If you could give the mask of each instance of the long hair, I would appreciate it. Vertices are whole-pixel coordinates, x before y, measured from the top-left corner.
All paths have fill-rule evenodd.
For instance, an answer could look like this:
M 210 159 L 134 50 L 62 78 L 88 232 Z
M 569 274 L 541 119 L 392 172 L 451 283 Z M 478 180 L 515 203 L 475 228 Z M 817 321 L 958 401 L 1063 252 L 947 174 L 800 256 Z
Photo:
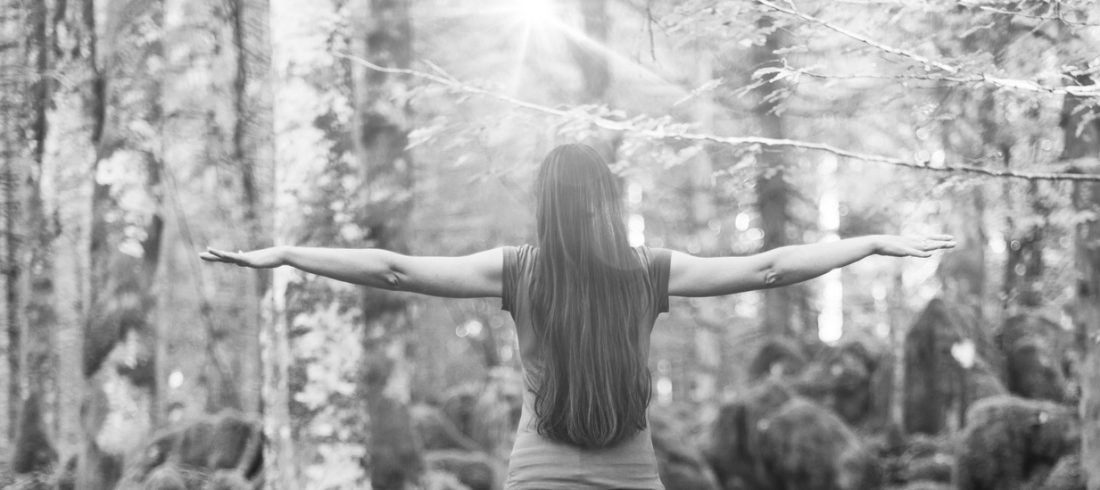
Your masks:
M 646 427 L 646 411 L 651 395 L 651 377 L 640 342 L 639 324 L 652 299 L 649 277 L 628 242 L 619 183 L 601 156 L 590 146 L 575 144 L 558 146 L 544 159 L 536 181 L 538 254 L 535 263 L 531 289 L 533 326 L 536 336 L 537 376 L 531 377 L 539 434 L 559 441 L 586 448 L 610 446 Z

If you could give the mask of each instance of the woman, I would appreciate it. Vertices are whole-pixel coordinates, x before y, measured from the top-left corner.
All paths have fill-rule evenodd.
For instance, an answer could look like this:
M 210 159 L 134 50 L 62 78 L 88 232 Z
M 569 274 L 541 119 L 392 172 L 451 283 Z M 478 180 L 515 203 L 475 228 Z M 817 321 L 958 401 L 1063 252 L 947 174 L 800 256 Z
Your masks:
M 502 247 L 463 257 L 413 257 L 377 249 L 341 249 L 277 247 L 242 253 L 210 249 L 201 256 L 206 260 L 259 268 L 287 265 L 312 273 L 365 286 L 447 297 L 498 297 L 514 319 L 526 382 L 521 419 L 510 459 L 506 489 L 560 489 L 601 488 L 662 489 L 647 421 L 651 382 L 647 364 L 651 329 L 658 314 L 668 310 L 668 296 L 714 296 L 795 284 L 872 255 L 929 257 L 932 251 L 955 246 L 946 234 L 926 237 L 868 236 L 818 244 L 783 247 L 751 256 L 704 258 L 670 250 L 629 246 L 618 182 L 598 153 L 586 145 L 572 144 L 556 147 L 542 162 L 536 182 L 537 246 Z

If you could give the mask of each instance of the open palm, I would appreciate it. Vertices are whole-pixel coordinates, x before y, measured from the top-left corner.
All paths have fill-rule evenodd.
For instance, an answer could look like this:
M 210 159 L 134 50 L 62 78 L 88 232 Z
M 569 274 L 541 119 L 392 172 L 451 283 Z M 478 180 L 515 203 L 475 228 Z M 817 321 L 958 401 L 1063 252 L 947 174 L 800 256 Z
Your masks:
M 931 251 L 954 248 L 956 244 L 954 237 L 949 235 L 907 236 L 885 235 L 877 239 L 876 254 L 898 257 L 912 256 L 917 257 L 931 257 Z
M 258 268 L 273 268 L 283 265 L 282 253 L 278 247 L 267 248 L 246 252 L 237 251 L 233 252 L 208 247 L 206 251 L 198 254 L 204 261 L 227 263 L 243 267 Z

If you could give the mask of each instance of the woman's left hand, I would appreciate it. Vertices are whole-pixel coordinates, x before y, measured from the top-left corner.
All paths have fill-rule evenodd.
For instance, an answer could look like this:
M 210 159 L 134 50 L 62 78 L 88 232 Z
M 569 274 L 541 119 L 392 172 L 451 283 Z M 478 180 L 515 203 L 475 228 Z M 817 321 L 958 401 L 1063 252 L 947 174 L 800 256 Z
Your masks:
M 239 251 L 235 252 L 220 250 L 208 247 L 207 251 L 199 254 L 200 258 L 206 261 L 234 264 L 241 267 L 260 268 L 271 268 L 278 267 L 285 264 L 283 249 L 280 247 L 272 247 L 246 252 Z
M 926 258 L 932 255 L 931 251 L 954 248 L 956 244 L 953 236 L 940 234 L 938 235 L 916 236 L 883 235 L 875 237 L 875 253 L 881 255 L 900 257 L 912 256 Z

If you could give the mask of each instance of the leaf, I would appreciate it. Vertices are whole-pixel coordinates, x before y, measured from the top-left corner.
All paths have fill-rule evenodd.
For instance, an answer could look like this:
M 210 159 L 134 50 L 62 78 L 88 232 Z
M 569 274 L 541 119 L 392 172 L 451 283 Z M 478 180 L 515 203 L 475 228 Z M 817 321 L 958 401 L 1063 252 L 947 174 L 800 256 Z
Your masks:
M 787 70 L 780 67 L 765 67 L 754 71 L 751 77 L 758 80 L 770 74 L 780 74 Z

